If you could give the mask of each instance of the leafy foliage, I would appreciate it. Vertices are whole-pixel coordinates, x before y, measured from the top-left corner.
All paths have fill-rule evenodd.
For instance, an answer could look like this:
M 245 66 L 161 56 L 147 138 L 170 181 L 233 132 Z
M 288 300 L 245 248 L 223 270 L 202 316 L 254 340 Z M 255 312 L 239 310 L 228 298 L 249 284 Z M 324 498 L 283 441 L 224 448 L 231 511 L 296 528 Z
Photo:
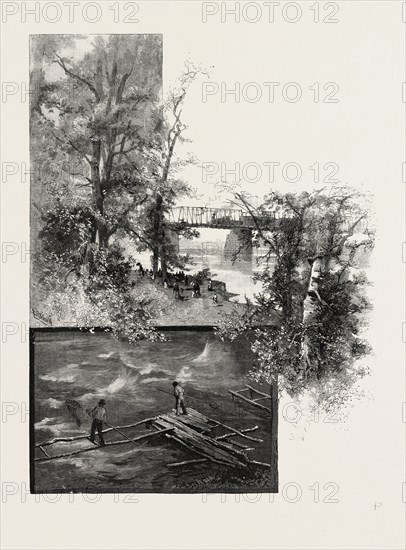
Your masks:
M 242 332 L 252 330 L 255 335 L 252 348 L 256 356 L 256 362 L 250 374 L 254 380 L 271 383 L 277 381 L 281 389 L 292 395 L 310 392 L 326 405 L 332 400 L 332 394 L 340 384 L 341 401 L 350 397 L 351 385 L 368 371 L 358 362 L 370 352 L 369 344 L 361 337 L 366 325 L 366 315 L 371 306 L 365 293 L 368 283 L 364 269 L 374 242 L 374 231 L 368 224 L 368 198 L 347 187 L 337 187 L 327 192 L 323 190 L 312 193 L 289 194 L 271 193 L 260 208 L 254 208 L 247 196 L 237 193 L 236 198 L 254 220 L 257 230 L 257 237 L 266 245 L 265 268 L 257 277 L 263 289 L 248 306 L 245 313 L 224 319 L 218 330 L 220 337 L 233 339 Z M 270 212 L 274 204 L 282 214 L 270 223 L 264 212 Z
M 138 297 L 130 277 L 134 261 L 119 244 L 121 239 L 130 237 L 136 251 L 150 250 L 154 258 L 154 271 L 156 275 L 160 261 L 162 272 L 169 267 L 184 268 L 190 258 L 179 255 L 173 235 L 191 238 L 198 233 L 181 224 L 169 223 L 167 215 L 177 198 L 191 193 L 190 187 L 176 176 L 184 164 L 195 160 L 175 158 L 175 146 L 186 126 L 179 119 L 187 89 L 200 71 L 188 65 L 166 102 L 162 102 L 162 37 L 158 35 L 114 35 L 93 37 L 45 35 L 31 37 L 31 82 L 35 91 L 31 96 L 30 148 L 33 171 L 32 183 L 33 287 L 33 309 L 54 323 L 99 324 L 109 323 L 115 332 L 121 331 L 131 339 L 152 334 L 149 325 L 153 288 L 148 299 L 143 288 Z

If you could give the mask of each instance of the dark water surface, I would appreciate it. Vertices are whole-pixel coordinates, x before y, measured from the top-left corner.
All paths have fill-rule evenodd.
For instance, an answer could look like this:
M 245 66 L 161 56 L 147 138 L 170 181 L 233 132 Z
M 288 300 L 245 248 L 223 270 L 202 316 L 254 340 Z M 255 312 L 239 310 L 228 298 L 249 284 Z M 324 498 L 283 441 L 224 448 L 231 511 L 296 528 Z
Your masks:
M 84 410 L 94 407 L 102 396 L 106 401 L 107 421 L 116 426 L 130 424 L 146 418 L 171 411 L 174 405 L 174 398 L 157 390 L 161 388 L 172 393 L 171 382 L 176 379 L 184 384 L 186 396 L 186 404 L 208 416 L 238 429 L 259 425 L 259 430 L 251 434 L 264 439 L 263 443 L 254 443 L 255 450 L 249 452 L 250 459 L 270 463 L 270 415 L 241 403 L 233 402 L 227 390 L 242 388 L 247 381 L 245 376 L 253 363 L 247 340 L 243 338 L 231 344 L 220 342 L 212 332 L 172 331 L 165 334 L 170 341 L 162 343 L 140 342 L 134 346 L 117 340 L 107 333 L 59 332 L 35 334 L 34 355 L 35 401 L 34 436 L 36 444 L 58 437 L 67 437 L 89 433 L 90 419 Z M 40 492 L 71 491 L 108 492 L 205 492 L 226 490 L 257 491 L 271 491 L 271 476 L 260 471 L 242 474 L 212 463 L 206 463 L 176 468 L 167 468 L 168 463 L 200 458 L 195 454 L 179 447 L 161 435 L 136 445 L 132 444 L 97 450 L 71 457 L 35 464 L 35 490 Z M 49 454 L 60 454 L 91 445 L 87 439 L 72 443 L 60 443 L 45 448 Z M 64 404 L 68 398 L 80 403 L 79 426 Z M 125 434 L 136 436 L 147 432 L 142 426 Z M 108 433 L 105 441 L 121 439 L 117 433 Z M 37 448 L 36 457 L 42 456 Z

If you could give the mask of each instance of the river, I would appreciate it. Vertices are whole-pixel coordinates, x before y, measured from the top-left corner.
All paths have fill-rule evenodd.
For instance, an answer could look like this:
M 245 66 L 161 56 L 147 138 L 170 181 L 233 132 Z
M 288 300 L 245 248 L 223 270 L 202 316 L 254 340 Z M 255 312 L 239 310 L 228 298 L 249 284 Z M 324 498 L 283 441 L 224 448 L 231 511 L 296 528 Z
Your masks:
M 251 260 L 238 257 L 235 261 L 224 253 L 228 231 L 223 229 L 199 228 L 200 236 L 192 240 L 180 238 L 179 245 L 179 252 L 183 255 L 189 254 L 193 263 L 187 264 L 187 270 L 192 274 L 205 269 L 209 269 L 214 279 L 225 283 L 227 291 L 234 295 L 233 300 L 240 303 L 245 303 L 245 297 L 252 300 L 255 294 L 261 292 L 261 286 L 259 282 L 254 283 L 253 276 L 264 268 L 263 262 L 260 258 L 268 251 L 264 248 L 253 248 Z M 148 269 L 151 263 L 150 252 L 146 251 L 141 253 L 133 250 L 127 241 L 127 250 Z
M 35 404 L 34 435 L 36 444 L 58 437 L 68 437 L 89 433 L 90 421 L 84 410 L 94 407 L 102 396 L 105 400 L 109 423 L 118 426 L 128 424 L 172 410 L 175 398 L 158 390 L 172 391 L 171 382 L 175 379 L 183 383 L 188 405 L 219 421 L 240 429 L 260 426 L 256 436 L 265 440 L 262 444 L 256 443 L 249 457 L 262 462 L 270 463 L 270 418 L 267 414 L 241 402 L 233 402 L 228 390 L 242 388 L 247 381 L 246 375 L 252 365 L 252 356 L 246 337 L 231 343 L 223 343 L 211 332 L 182 330 L 166 332 L 167 341 L 158 343 L 144 341 L 134 345 L 114 339 L 111 334 L 103 332 L 57 331 L 36 333 L 32 360 L 34 372 L 34 400 Z M 136 446 L 131 444 L 101 449 L 71 457 L 35 464 L 34 489 L 39 492 L 180 492 L 256 492 L 273 490 L 271 476 L 255 473 L 250 477 L 240 477 L 221 466 L 209 463 L 177 468 L 168 468 L 166 464 L 196 458 L 193 454 L 159 436 Z M 65 405 L 67 399 L 76 400 L 81 406 L 78 426 Z M 61 443 L 47 448 L 50 455 L 70 452 L 73 443 Z M 109 434 L 106 440 L 120 439 Z M 42 455 L 37 448 L 36 456 Z

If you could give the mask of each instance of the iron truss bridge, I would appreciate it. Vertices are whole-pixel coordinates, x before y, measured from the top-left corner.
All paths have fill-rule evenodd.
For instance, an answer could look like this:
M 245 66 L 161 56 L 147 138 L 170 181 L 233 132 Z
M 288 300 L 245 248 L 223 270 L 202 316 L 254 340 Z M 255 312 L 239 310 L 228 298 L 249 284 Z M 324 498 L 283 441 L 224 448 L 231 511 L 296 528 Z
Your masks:
M 172 208 L 169 214 L 169 221 L 176 223 L 184 223 L 191 227 L 203 227 L 229 229 L 240 228 L 255 229 L 256 227 L 253 217 L 248 213 L 242 210 L 236 209 L 224 208 L 190 207 L 181 206 Z M 265 223 L 271 225 L 282 216 L 278 211 L 268 211 L 263 213 L 256 219 L 261 221 L 261 225 Z

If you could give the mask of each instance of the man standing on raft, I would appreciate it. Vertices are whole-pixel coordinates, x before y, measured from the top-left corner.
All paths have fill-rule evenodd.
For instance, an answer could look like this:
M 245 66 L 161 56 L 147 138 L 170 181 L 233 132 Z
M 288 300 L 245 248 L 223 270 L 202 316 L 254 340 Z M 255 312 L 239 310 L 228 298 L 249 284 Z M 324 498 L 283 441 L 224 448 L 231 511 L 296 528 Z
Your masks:
M 182 386 L 176 381 L 172 383 L 174 390 L 173 392 L 176 399 L 176 416 L 179 416 L 180 412 L 180 407 L 182 410 L 182 414 L 187 416 L 187 412 L 184 401 L 184 390 Z

